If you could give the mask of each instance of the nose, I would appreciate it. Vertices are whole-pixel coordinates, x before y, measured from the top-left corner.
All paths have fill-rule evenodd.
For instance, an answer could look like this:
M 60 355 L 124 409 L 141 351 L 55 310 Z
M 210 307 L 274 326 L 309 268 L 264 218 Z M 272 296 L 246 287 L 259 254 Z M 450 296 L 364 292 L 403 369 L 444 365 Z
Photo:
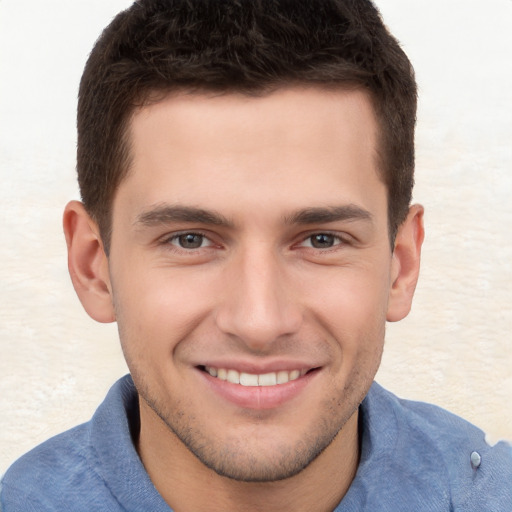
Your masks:
M 302 323 L 302 313 L 299 299 L 292 283 L 284 261 L 271 250 L 261 249 L 246 251 L 238 255 L 229 265 L 224 276 L 223 292 L 216 316 L 217 325 L 220 330 L 229 335 L 236 338 L 254 353 L 264 353 L 270 349 L 276 341 L 285 336 L 297 333 Z

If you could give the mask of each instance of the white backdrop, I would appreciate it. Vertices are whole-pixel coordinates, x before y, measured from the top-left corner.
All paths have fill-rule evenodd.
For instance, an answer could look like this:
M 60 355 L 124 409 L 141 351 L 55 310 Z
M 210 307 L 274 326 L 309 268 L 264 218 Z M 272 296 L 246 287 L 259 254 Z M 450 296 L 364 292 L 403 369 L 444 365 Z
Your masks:
M 478 424 L 494 438 L 512 438 L 512 199 L 512 0 L 376 0 L 387 23 L 402 43 L 416 68 L 421 93 L 417 139 L 417 184 L 414 200 L 425 204 L 427 233 L 422 272 L 413 311 L 405 321 L 389 326 L 383 365 L 377 379 L 400 396 L 438 403 Z M 78 197 L 74 171 L 76 94 L 80 75 L 87 55 L 102 27 L 130 0 L 0 0 L 0 242 L 0 474 L 14 458 L 48 437 L 89 418 L 113 381 L 126 372 L 114 325 L 97 325 L 84 314 L 67 277 L 65 247 L 61 226 L 61 212 L 67 200 Z

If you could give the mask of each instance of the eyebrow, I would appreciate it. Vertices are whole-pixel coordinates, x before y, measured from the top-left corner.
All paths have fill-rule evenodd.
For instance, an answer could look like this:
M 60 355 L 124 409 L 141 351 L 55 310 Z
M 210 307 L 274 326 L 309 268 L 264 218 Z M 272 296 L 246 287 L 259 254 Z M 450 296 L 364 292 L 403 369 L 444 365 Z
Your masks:
M 160 205 L 140 214 L 135 221 L 135 225 L 140 225 L 149 227 L 176 222 L 195 223 L 218 226 L 232 227 L 234 224 L 225 217 L 217 212 L 200 208 L 186 206 L 172 205 Z
M 360 220 L 372 222 L 374 218 L 370 212 L 356 205 L 350 204 L 350 205 L 326 207 L 313 207 L 300 210 L 285 218 L 286 223 L 291 224 L 312 224 L 327 223 L 339 221 L 355 221 Z
M 194 223 L 232 228 L 234 224 L 220 213 L 210 210 L 194 207 L 175 205 L 159 205 L 138 215 L 134 224 L 150 227 L 175 222 Z M 339 221 L 351 221 L 362 220 L 371 222 L 373 218 L 372 214 L 366 210 L 355 205 L 346 205 L 342 206 L 322 207 L 312 207 L 299 210 L 284 218 L 286 224 L 312 224 L 327 223 Z

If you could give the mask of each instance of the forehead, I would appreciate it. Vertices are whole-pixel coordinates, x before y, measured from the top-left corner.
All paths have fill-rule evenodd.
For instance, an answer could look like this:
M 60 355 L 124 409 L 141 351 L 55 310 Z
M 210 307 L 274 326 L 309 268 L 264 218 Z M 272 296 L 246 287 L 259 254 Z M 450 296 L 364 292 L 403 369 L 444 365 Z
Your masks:
M 371 202 L 375 193 L 385 193 L 377 167 L 377 125 L 371 102 L 367 94 L 359 90 L 327 90 L 316 88 L 294 88 L 278 90 L 265 96 L 251 97 L 240 94 L 209 95 L 205 94 L 175 94 L 135 111 L 130 126 L 132 165 L 129 175 L 120 186 L 119 195 L 130 193 L 133 197 L 133 208 L 164 202 L 191 203 L 200 207 L 218 207 L 219 201 L 226 201 L 224 207 L 235 206 L 237 198 L 243 197 L 246 207 L 261 208 L 262 203 L 292 210 L 303 206 L 304 202 L 330 203 Z
M 248 147 L 252 142 L 265 145 L 284 138 L 291 143 L 308 138 L 324 141 L 327 147 L 333 139 L 352 134 L 358 138 L 362 137 L 373 144 L 376 136 L 377 125 L 369 92 L 360 89 L 298 86 L 281 88 L 269 93 L 255 96 L 241 93 L 193 93 L 181 92 L 155 96 L 158 100 L 135 110 L 129 126 L 131 140 L 143 143 L 156 124 L 166 128 L 175 139 L 176 145 L 180 143 L 180 135 L 190 144 L 189 134 L 195 133 L 200 145 L 207 138 L 212 140 L 216 137 L 216 142 L 223 138 L 228 145 L 230 140 L 244 143 L 241 150 Z M 224 128 L 221 133 L 216 130 L 220 127 Z

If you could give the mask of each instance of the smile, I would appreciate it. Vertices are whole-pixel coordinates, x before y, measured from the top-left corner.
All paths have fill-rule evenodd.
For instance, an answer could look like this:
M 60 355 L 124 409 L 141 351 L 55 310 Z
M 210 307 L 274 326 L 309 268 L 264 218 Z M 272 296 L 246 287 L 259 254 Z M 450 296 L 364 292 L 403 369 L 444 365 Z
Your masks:
M 289 371 L 284 370 L 262 374 L 252 374 L 238 371 L 233 369 L 217 368 L 206 366 L 203 369 L 213 377 L 234 384 L 251 387 L 258 386 L 274 386 L 287 383 L 293 381 L 306 374 L 309 370 L 301 370 L 297 369 Z

